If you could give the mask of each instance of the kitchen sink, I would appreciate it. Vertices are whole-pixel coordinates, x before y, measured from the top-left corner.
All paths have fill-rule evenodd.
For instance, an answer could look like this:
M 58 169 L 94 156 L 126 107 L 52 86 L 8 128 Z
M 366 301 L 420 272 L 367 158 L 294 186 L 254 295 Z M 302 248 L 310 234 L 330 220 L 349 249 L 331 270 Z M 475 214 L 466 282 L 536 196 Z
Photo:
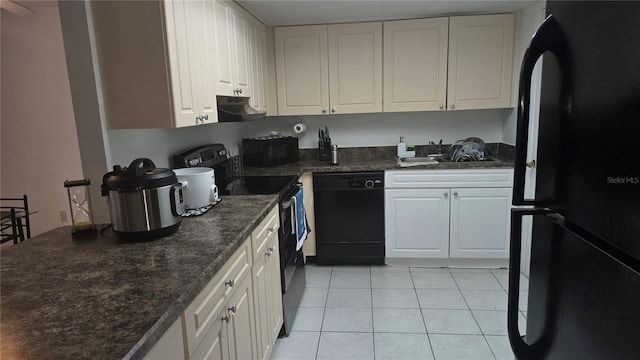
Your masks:
M 404 157 L 398 160 L 402 163 L 429 163 L 434 161 L 441 162 L 452 162 L 450 154 L 428 154 L 430 155 L 419 157 Z M 490 156 L 482 160 L 478 160 L 483 162 L 494 161 L 498 161 Z

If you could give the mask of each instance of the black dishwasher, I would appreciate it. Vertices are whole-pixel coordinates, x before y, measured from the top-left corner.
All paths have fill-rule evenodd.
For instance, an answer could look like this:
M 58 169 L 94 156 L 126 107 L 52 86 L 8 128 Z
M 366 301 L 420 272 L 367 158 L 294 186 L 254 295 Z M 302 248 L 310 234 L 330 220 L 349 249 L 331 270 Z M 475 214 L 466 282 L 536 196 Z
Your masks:
M 318 173 L 313 175 L 314 202 L 316 226 L 316 259 L 319 264 L 348 264 L 352 265 L 365 264 L 384 264 L 385 252 L 384 203 L 384 172 L 338 172 L 336 173 Z

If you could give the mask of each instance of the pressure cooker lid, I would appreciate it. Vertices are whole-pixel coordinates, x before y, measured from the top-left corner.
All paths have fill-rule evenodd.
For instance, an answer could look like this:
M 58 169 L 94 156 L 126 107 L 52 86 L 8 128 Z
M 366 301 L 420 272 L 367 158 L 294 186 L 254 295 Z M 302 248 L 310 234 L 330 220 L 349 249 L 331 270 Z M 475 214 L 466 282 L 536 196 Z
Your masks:
M 102 195 L 106 196 L 108 191 L 132 191 L 157 188 L 178 183 L 177 178 L 175 174 L 172 170 L 163 168 L 156 168 L 155 164 L 150 159 L 144 158 L 139 158 L 132 161 L 128 167 L 122 168 L 118 165 L 115 165 L 112 172 L 106 173 L 103 178 L 102 191 Z

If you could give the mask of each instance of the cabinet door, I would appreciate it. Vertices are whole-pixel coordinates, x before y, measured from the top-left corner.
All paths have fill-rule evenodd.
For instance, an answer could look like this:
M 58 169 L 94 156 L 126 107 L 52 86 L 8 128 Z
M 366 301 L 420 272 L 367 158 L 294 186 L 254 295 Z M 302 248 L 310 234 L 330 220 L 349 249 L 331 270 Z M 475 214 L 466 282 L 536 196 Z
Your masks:
M 200 34 L 200 40 L 199 42 L 200 50 L 198 58 L 200 70 L 200 74 L 201 92 L 199 97 L 201 106 L 201 114 L 204 116 L 200 123 L 216 123 L 218 118 L 216 94 L 217 70 L 217 62 L 214 60 L 218 57 L 216 46 L 215 2 L 208 0 L 199 0 L 193 5 L 196 9 L 198 18 L 198 34 Z
M 386 257 L 427 258 L 447 258 L 449 254 L 449 189 L 387 189 L 385 193 L 385 219 Z
M 240 96 L 250 96 L 249 88 L 250 86 L 250 70 L 249 66 L 250 62 L 250 50 L 248 46 L 251 31 L 249 21 L 245 18 L 245 14 L 239 9 L 232 9 L 233 27 L 233 32 L 232 36 L 234 42 L 233 46 L 235 53 L 235 62 L 233 63 L 235 72 L 235 83 L 236 87 L 240 92 Z
M 279 27 L 274 29 L 278 111 L 279 115 L 314 115 L 327 113 L 329 101 L 327 43 L 327 25 L 313 25 L 311 26 Z
M 196 116 L 201 115 L 197 98 L 200 92 L 200 75 L 197 61 L 199 54 L 197 32 L 197 16 L 198 4 L 190 1 L 166 1 L 165 6 L 165 14 L 168 49 L 175 121 L 175 127 L 197 125 Z
M 514 14 L 510 14 L 450 17 L 449 48 L 448 92 L 448 110 L 480 109 L 487 108 L 502 108 L 511 106 L 511 92 L 514 38 Z
M 233 11 L 228 2 L 221 0 L 215 0 L 215 14 L 217 62 L 217 95 L 223 95 L 234 96 L 235 84 L 234 61 L 235 63 L 234 36 Z
M 193 353 L 189 358 L 189 360 L 224 360 L 231 359 L 229 352 L 228 329 L 228 324 L 231 319 L 227 309 L 225 307 L 217 313 L 212 326 L 207 332 L 202 341 L 197 346 Z
M 367 23 L 328 25 L 329 82 L 330 108 L 331 113 L 357 113 L 382 112 L 382 22 L 377 22 Z
M 265 27 L 257 21 L 250 21 L 249 42 L 249 46 L 251 78 L 250 95 L 251 96 L 250 105 L 257 110 L 263 110 L 266 105 L 266 96 L 264 91 L 265 83 L 265 39 Z
M 448 30 L 448 18 L 425 19 L 392 21 L 384 21 L 384 112 L 438 110 L 444 110 L 446 105 Z
M 229 354 L 231 359 L 255 359 L 256 349 L 255 351 L 256 335 L 254 322 L 253 303 L 253 294 L 250 276 L 246 276 L 234 291 L 234 293 L 227 304 L 227 308 L 231 316 L 231 320 L 227 326 L 228 332 Z
M 267 292 L 270 296 L 269 307 L 269 320 L 270 330 L 269 339 L 272 346 L 275 344 L 283 324 L 283 303 L 281 283 L 280 260 L 280 253 L 277 233 L 273 233 L 267 249 Z
M 269 317 L 270 306 L 269 305 L 270 297 L 267 283 L 268 271 L 266 267 L 266 255 L 261 256 L 256 256 L 258 260 L 253 264 L 253 278 L 252 282 L 254 293 L 254 308 L 256 317 L 257 359 L 268 359 L 271 352 Z
M 451 208 L 451 215 L 450 254 L 451 258 L 509 258 L 510 215 L 512 188 L 467 188 L 465 189 L 452 189 Z

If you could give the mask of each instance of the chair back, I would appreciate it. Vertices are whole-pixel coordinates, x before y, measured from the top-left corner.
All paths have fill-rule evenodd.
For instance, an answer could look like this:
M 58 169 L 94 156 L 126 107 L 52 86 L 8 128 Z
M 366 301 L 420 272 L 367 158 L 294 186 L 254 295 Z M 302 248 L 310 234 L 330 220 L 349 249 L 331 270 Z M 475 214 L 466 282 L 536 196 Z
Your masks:
M 13 240 L 15 244 L 18 240 L 22 242 L 25 238 L 25 231 L 27 240 L 31 237 L 30 224 L 30 215 L 28 203 L 28 197 L 25 193 L 21 198 L 0 198 L 0 210 L 2 210 L 3 214 L 7 214 L 7 217 L 2 219 L 1 231 L 2 235 L 1 242 Z M 11 233 L 9 233 L 9 229 L 11 229 Z

